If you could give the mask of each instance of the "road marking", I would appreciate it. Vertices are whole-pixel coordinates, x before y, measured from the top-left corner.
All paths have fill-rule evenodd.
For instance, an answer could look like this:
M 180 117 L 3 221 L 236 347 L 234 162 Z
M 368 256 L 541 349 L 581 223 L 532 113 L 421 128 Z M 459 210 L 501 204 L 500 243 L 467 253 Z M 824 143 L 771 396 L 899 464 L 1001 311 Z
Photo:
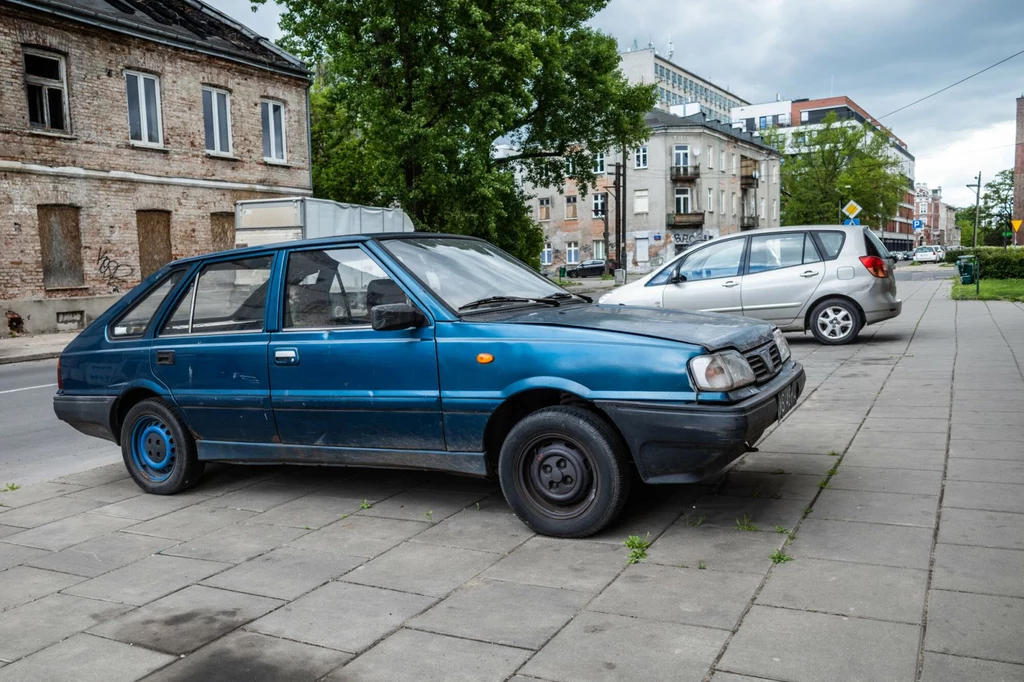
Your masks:
M 58 385 L 55 382 L 50 384 L 40 385 L 21 388 L 5 390 L 0 391 L 0 394 L 5 394 L 23 391 L 30 390 L 53 387 Z

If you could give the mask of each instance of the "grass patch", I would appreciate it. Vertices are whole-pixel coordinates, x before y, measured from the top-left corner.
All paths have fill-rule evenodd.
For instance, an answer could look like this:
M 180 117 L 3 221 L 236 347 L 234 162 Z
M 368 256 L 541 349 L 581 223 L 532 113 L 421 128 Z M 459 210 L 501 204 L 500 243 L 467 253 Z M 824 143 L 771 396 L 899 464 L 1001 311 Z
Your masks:
M 740 519 L 736 519 L 736 523 L 738 530 L 745 531 L 758 531 L 759 529 L 757 525 L 753 523 L 749 516 L 750 515 L 745 515 Z
M 920 266 L 923 264 L 920 262 L 916 261 L 912 261 L 907 265 L 912 266 Z
M 649 532 L 643 537 L 636 535 L 629 535 L 623 543 L 625 547 L 631 550 L 626 561 L 630 564 L 635 564 L 648 557 L 646 550 L 651 546 L 650 536 Z
M 21 486 L 17 484 L 13 483 L 6 483 L 4 487 L 0 491 L 1 492 L 12 492 L 18 490 Z
M 953 284 L 951 296 L 952 300 L 1000 300 L 1024 302 L 1024 279 L 981 279 L 980 284 L 980 290 L 977 294 L 975 285 L 964 285 L 957 281 Z
M 793 558 L 785 553 L 781 550 L 777 549 L 769 556 L 774 564 L 779 564 L 794 560 Z
M 600 276 L 601 281 L 610 281 L 614 280 L 614 275 L 608 274 L 604 274 Z

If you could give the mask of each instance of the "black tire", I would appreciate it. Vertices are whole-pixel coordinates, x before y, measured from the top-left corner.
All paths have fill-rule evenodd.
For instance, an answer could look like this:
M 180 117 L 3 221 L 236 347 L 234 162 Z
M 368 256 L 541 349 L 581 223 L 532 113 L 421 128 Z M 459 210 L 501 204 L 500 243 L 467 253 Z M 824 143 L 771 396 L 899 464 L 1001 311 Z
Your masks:
M 195 442 L 175 409 L 161 398 L 152 398 L 141 401 L 131 408 L 125 418 L 121 428 L 121 445 L 124 462 L 129 473 L 138 486 L 148 493 L 166 495 L 181 492 L 195 485 L 203 473 L 205 463 L 198 460 Z
M 836 298 L 830 298 L 822 301 L 815 306 L 810 315 L 810 329 L 815 338 L 821 343 L 827 345 L 842 345 L 854 342 L 863 326 L 863 321 L 860 314 L 855 305 L 844 299 Z
M 627 500 L 630 486 L 630 466 L 625 455 L 625 448 L 616 432 L 599 416 L 580 406 L 556 406 L 542 409 L 528 415 L 512 428 L 501 448 L 498 465 L 500 483 L 505 497 L 519 519 L 532 529 L 545 535 L 567 538 L 585 537 L 598 532 L 616 518 Z

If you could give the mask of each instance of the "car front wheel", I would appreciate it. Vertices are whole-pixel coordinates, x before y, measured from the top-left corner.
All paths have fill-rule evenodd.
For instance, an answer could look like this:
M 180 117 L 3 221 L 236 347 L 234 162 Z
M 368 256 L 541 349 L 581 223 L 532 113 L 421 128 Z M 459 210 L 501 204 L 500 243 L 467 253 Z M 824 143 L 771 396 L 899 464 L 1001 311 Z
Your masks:
M 197 459 L 195 442 L 174 408 L 159 397 L 141 401 L 131 408 L 125 418 L 121 428 L 121 440 L 122 454 L 127 470 L 139 487 L 149 493 L 166 495 L 178 493 L 195 485 L 201 477 L 205 464 Z
M 615 431 L 599 416 L 584 408 L 575 406 L 556 406 L 542 409 L 527 416 L 514 426 L 502 446 L 498 463 L 500 483 L 506 499 L 520 520 L 537 532 L 554 537 L 576 538 L 592 535 L 608 525 L 620 512 L 628 496 L 630 477 L 624 446 Z
M 816 339 L 820 342 L 827 345 L 840 345 L 852 342 L 858 335 L 862 325 L 861 319 L 858 311 L 851 303 L 841 299 L 828 299 L 818 304 L 811 313 L 811 330 Z

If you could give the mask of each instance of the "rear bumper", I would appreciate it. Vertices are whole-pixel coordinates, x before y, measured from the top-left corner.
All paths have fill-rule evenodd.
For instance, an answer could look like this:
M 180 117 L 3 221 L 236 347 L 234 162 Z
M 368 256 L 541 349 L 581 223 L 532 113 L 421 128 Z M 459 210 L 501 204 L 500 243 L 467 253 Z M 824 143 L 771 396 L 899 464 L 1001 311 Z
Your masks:
M 54 396 L 53 404 L 55 413 L 58 418 L 83 433 L 115 442 L 118 440 L 114 433 L 112 420 L 113 408 L 117 398 L 113 396 L 68 396 L 59 394 Z
M 903 303 L 901 299 L 893 299 L 886 307 L 868 311 L 865 311 L 865 325 L 871 325 L 889 319 L 894 318 L 900 315 L 902 311 L 902 307 Z
M 778 395 L 786 387 L 796 383 L 797 397 L 802 393 L 806 379 L 801 364 L 790 361 L 782 373 L 762 388 L 761 392 L 745 401 L 733 405 L 602 402 L 597 403 L 614 422 L 624 436 L 644 481 L 648 483 L 689 483 L 699 481 L 718 472 L 747 451 L 778 418 L 779 404 Z

